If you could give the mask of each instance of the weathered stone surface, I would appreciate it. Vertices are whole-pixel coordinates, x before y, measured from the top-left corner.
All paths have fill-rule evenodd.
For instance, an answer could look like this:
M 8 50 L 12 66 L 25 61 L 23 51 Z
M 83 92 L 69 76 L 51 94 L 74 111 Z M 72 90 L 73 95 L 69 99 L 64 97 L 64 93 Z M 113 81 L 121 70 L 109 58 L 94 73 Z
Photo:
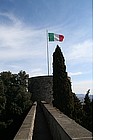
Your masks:
M 53 140 L 93 140 L 92 133 L 78 124 L 76 122 L 65 115 L 57 109 L 55 108 L 51 105 L 44 102 L 42 102 L 38 107 L 37 111 L 36 108 L 36 104 L 33 105 L 26 117 L 21 127 L 15 137 L 14 140 L 24 140 L 41 139 L 45 139 L 47 131 L 51 133 L 50 136 L 54 137 L 53 138 Z M 36 117 L 38 117 L 38 121 L 35 123 L 34 124 L 35 120 L 35 114 L 38 114 Z M 37 126 L 40 126 L 36 129 L 41 129 L 38 131 L 35 130 Z M 48 137 L 48 139 L 51 139 L 51 137 Z M 33 129 L 34 130 L 34 136 L 33 133 Z M 35 135 L 36 132 L 37 135 Z M 45 128 L 48 127 L 47 129 Z
M 34 123 L 36 111 L 36 107 L 37 103 L 34 103 L 34 104 L 31 108 L 24 121 L 22 125 L 16 135 L 14 139 L 15 140 L 32 140 L 33 131 L 34 127 Z
M 73 120 L 68 117 L 62 113 L 60 111 L 49 104 L 42 103 L 42 108 L 44 112 L 45 117 L 49 124 L 50 130 L 54 140 L 91 140 L 93 139 L 92 134 L 92 133 L 83 127 L 78 124 Z
M 35 77 L 29 78 L 29 92 L 33 93 L 32 94 L 32 100 L 35 101 L 46 101 L 48 103 L 52 103 L 53 97 L 53 88 L 52 90 L 53 84 L 53 76 L 37 76 L 39 77 Z

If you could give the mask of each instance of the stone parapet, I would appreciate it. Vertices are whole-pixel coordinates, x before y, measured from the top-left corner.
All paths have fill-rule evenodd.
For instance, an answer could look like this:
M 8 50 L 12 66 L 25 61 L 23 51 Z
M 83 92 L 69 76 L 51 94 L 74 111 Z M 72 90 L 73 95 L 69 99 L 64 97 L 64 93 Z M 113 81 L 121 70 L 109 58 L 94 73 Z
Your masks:
M 68 117 L 62 113 L 57 109 L 52 106 L 53 105 L 47 104 L 44 102 L 43 101 L 41 105 L 44 113 L 44 114 L 49 125 L 50 130 L 52 137 L 53 135 L 53 140 L 92 140 L 93 136 L 92 138 L 92 133 L 78 124 L 73 120 Z
M 35 118 L 36 110 L 37 103 L 35 102 L 31 108 L 29 112 L 23 122 L 19 130 L 14 138 L 14 140 L 32 140 L 33 131 L 34 127 L 34 122 Z

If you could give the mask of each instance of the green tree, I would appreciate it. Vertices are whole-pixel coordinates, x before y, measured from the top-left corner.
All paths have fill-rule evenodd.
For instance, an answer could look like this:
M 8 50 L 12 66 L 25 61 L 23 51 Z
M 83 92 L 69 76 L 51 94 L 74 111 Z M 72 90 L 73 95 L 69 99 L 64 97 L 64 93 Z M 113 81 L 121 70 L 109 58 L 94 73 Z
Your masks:
M 14 136 L 19 128 L 29 109 L 32 104 L 31 99 L 30 101 L 31 93 L 28 92 L 27 88 L 28 84 L 28 80 L 29 76 L 25 71 L 21 71 L 17 74 L 13 74 L 9 71 L 7 72 L 1 72 L 0 75 L 0 133 L 0 138 L 3 139 L 13 139 Z
M 74 109 L 72 117 L 75 121 L 81 125 L 82 125 L 82 121 L 84 114 L 83 107 L 80 100 L 79 99 L 76 95 L 77 94 L 73 93 L 74 101 Z
M 18 117 L 20 115 L 30 107 L 32 103 L 30 99 L 31 95 L 27 90 L 27 85 L 26 83 L 28 79 L 28 75 L 24 72 L 26 71 L 21 71 L 17 74 L 13 74 L 10 72 L 4 72 L 0 73 L 0 79 L 2 82 L 0 84 L 0 88 L 2 93 L 3 91 L 3 99 L 2 97 L 3 105 L 1 102 L 0 106 L 3 106 L 4 104 L 4 110 L 2 114 L 1 120 L 0 121 L 2 121 L 2 117 L 5 118 L 5 121 L 8 121 L 8 124 Z M 3 82 L 3 87 L 2 85 Z
M 93 113 L 92 107 L 92 103 L 90 100 L 89 96 L 90 90 L 88 90 L 86 95 L 85 96 L 84 101 L 84 105 L 82 105 L 80 101 L 77 97 L 75 93 L 72 92 L 70 79 L 67 75 L 65 61 L 63 55 L 59 46 L 57 44 L 57 46 L 54 53 L 53 54 L 53 97 L 54 99 L 52 104 L 65 114 L 73 119 L 78 123 L 87 129 L 91 131 L 92 131 L 92 120 L 93 116 L 92 111 Z
M 4 119 L 5 110 L 6 102 L 6 98 L 4 94 L 4 86 L 2 80 L 0 80 L 0 129 L 2 129 L 6 128 L 5 117 Z
M 84 100 L 83 111 L 84 109 L 85 115 L 83 117 L 83 126 L 92 132 L 93 130 L 93 100 L 91 101 L 89 96 L 90 90 L 91 89 L 89 89 L 86 94 Z
M 72 113 L 74 109 L 74 101 L 72 92 L 71 87 L 71 83 L 67 75 L 66 69 L 65 62 L 63 55 L 59 46 L 57 44 L 57 46 L 54 53 L 53 54 L 53 96 L 54 98 L 53 105 L 62 111 L 62 112 L 70 117 L 72 117 Z
M 5 111 L 6 98 L 4 94 L 4 86 L 2 80 L 0 80 L 0 113 L 1 115 L 4 109 Z
M 89 95 L 90 91 L 90 89 L 89 89 L 86 94 L 84 100 L 84 105 L 85 103 L 84 108 L 85 112 L 89 112 L 90 110 L 90 103 L 91 103 Z

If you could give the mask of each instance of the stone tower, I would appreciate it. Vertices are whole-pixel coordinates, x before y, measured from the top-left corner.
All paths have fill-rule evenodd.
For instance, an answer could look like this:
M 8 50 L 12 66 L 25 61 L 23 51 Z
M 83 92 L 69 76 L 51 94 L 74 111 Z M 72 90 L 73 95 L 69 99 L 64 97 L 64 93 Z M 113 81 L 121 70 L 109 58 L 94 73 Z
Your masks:
M 52 103 L 53 97 L 53 76 L 37 76 L 39 77 L 35 77 L 29 78 L 29 84 L 28 86 L 29 92 L 33 93 L 32 94 L 32 98 L 31 96 L 32 101 L 46 101 L 48 103 Z

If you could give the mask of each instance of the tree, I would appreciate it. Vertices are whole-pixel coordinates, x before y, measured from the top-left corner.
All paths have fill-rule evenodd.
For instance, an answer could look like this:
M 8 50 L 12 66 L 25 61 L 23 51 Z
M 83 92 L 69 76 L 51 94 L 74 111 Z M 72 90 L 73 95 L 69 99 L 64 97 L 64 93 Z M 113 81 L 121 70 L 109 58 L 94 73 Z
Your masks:
M 90 104 L 91 102 L 89 97 L 90 89 L 89 89 L 86 94 L 84 100 L 84 105 L 85 103 L 84 108 L 85 112 L 89 112 L 90 110 Z
M 4 94 L 4 86 L 2 80 L 0 80 L 0 129 L 2 129 L 6 128 L 6 124 L 4 120 L 5 120 L 4 116 L 5 112 L 6 100 L 6 98 Z
M 28 76 L 25 71 L 21 71 L 17 74 L 13 74 L 10 72 L 4 72 L 0 73 L 0 112 L 2 108 L 3 109 L 5 110 L 1 113 L 1 117 L 2 116 L 0 121 L 2 121 L 2 117 L 3 118 L 8 121 L 9 120 L 11 122 L 15 119 L 30 107 L 32 103 L 30 99 L 31 95 L 27 90 L 27 84 Z
M 85 115 L 83 117 L 83 126 L 92 132 L 93 130 L 93 100 L 91 101 L 89 97 L 90 89 L 89 89 L 86 94 L 84 100 L 83 111 L 84 109 Z
M 27 84 L 29 76 L 25 71 L 21 71 L 17 74 L 13 74 L 9 71 L 7 72 L 1 72 L 0 75 L 0 129 L 1 135 L 0 133 L 0 138 L 5 139 L 13 139 L 14 136 L 19 128 L 29 109 L 32 104 L 31 99 L 30 101 L 31 93 L 29 93 L 27 89 L 28 83 Z
M 59 46 L 57 44 L 57 46 L 54 53 L 53 54 L 53 97 L 54 99 L 52 104 L 65 114 L 87 129 L 91 131 L 92 131 L 93 113 L 92 115 L 93 110 L 92 107 L 92 103 L 90 100 L 89 96 L 90 90 L 88 90 L 86 95 L 85 96 L 84 101 L 84 105 L 82 105 L 80 101 L 77 97 L 75 93 L 72 92 L 70 79 L 69 78 L 67 75 L 65 61 L 63 55 Z
M 80 101 L 76 95 L 77 94 L 73 93 L 74 101 L 74 109 L 72 117 L 75 121 L 81 125 L 82 125 L 82 120 L 83 122 L 82 118 L 83 120 L 84 113 L 82 105 Z
M 1 115 L 4 110 L 5 110 L 6 98 L 4 94 L 4 86 L 2 80 L 0 80 L 0 113 Z
M 72 113 L 74 109 L 74 101 L 72 92 L 71 87 L 71 83 L 69 79 L 68 78 L 66 70 L 65 61 L 63 55 L 59 46 L 57 44 L 57 46 L 54 53 L 53 54 L 53 96 L 54 98 L 53 105 L 62 111 L 62 112 L 70 117 L 72 117 Z

